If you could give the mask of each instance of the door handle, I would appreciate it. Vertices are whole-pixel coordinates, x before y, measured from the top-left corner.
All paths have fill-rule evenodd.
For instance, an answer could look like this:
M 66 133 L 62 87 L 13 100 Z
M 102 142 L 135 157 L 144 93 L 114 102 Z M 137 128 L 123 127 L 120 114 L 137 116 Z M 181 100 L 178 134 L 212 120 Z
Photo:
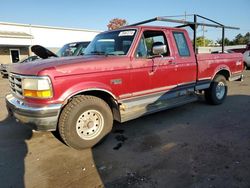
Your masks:
M 172 65 L 176 65 L 177 63 L 173 61 L 170 61 L 169 64 Z

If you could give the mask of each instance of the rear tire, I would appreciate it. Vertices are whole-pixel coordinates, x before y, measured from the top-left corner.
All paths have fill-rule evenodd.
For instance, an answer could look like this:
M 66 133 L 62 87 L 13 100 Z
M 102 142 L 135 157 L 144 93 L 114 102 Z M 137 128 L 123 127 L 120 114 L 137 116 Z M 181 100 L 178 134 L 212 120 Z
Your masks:
M 227 95 L 228 88 L 227 85 L 226 78 L 222 75 L 216 75 L 209 88 L 210 89 L 205 90 L 205 98 L 206 100 L 209 104 L 218 105 L 223 103 Z
M 110 108 L 107 103 L 103 100 L 99 98 L 92 96 L 86 96 L 82 95 L 73 98 L 65 107 L 60 115 L 59 122 L 58 126 L 60 135 L 65 143 L 69 146 L 76 149 L 81 150 L 81 149 L 90 148 L 94 146 L 112 130 L 113 120 L 113 116 Z

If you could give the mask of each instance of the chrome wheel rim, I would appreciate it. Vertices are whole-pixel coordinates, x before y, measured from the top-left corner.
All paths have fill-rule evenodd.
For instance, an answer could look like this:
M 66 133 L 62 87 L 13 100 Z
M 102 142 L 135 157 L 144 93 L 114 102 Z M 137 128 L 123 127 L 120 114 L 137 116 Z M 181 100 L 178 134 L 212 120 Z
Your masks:
M 216 96 L 220 101 L 224 96 L 226 91 L 225 84 L 223 82 L 219 82 L 217 86 L 216 87 Z
M 81 114 L 77 120 L 76 127 L 76 131 L 79 137 L 85 140 L 91 140 L 96 138 L 100 134 L 103 129 L 104 125 L 104 119 L 102 115 L 99 111 L 95 110 L 88 110 Z

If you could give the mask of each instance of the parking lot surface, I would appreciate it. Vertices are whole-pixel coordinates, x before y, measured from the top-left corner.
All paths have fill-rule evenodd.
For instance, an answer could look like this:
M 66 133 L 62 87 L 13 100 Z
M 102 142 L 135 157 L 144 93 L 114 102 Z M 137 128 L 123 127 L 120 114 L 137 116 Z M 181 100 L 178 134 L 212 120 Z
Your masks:
M 217 106 L 208 105 L 202 100 L 176 108 L 149 115 L 123 124 L 115 123 L 112 133 L 101 143 L 92 149 L 77 151 L 66 146 L 54 135 L 48 132 L 33 132 L 28 128 L 8 116 L 5 104 L 4 97 L 9 91 L 8 80 L 0 77 L 0 183 L 0 187 L 77 187 L 131 187 L 135 188 L 140 187 L 146 188 L 161 187 L 196 187 L 223 187 L 228 188 L 233 187 L 250 188 L 250 70 L 244 72 L 245 78 L 244 82 L 235 82 L 229 83 L 229 94 L 224 104 Z

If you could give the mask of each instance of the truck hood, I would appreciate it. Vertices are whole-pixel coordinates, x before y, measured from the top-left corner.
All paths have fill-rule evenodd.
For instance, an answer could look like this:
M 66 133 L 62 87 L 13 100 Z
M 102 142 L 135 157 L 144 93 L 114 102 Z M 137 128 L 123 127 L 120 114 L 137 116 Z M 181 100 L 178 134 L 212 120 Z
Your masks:
M 46 59 L 50 57 L 58 57 L 57 55 L 46 48 L 42 46 L 38 45 L 34 45 L 31 47 L 31 51 L 39 57 L 43 59 Z
M 107 65 L 114 60 L 115 62 L 118 57 L 120 62 L 121 58 L 122 57 L 108 56 L 109 57 L 101 56 L 72 56 L 70 57 L 64 57 L 48 59 L 41 60 L 37 60 L 33 62 L 30 62 L 22 64 L 16 64 L 15 66 L 11 67 L 10 72 L 15 74 L 26 75 L 31 75 L 35 76 L 40 75 L 50 75 L 53 71 L 53 76 L 71 75 L 76 74 L 88 73 L 102 71 L 109 69 L 111 67 Z M 127 58 L 129 57 L 125 57 L 123 58 Z M 118 63 L 117 66 L 119 65 Z

